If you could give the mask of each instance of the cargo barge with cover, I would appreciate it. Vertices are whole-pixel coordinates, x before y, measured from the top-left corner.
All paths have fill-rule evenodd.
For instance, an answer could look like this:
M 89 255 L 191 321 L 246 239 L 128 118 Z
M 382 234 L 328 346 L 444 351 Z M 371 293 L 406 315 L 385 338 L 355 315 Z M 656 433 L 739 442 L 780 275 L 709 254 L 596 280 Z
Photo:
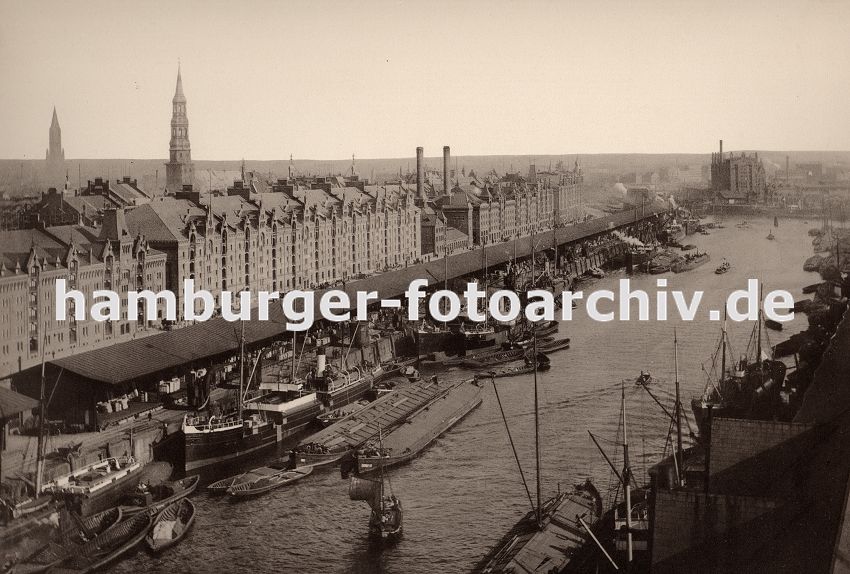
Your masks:
M 368 445 L 358 450 L 356 454 L 358 474 L 364 474 L 407 462 L 418 455 L 441 435 L 450 429 L 482 403 L 482 385 L 475 379 L 457 383 L 446 389 L 406 418 L 405 422 L 384 435 L 380 446 Z
M 394 390 L 381 397 L 363 409 L 352 414 L 336 423 L 305 439 L 292 451 L 291 457 L 295 466 L 311 465 L 316 466 L 333 464 L 378 435 L 380 429 L 387 432 L 423 406 L 445 391 L 446 385 L 438 382 L 433 378 L 427 381 L 407 382 L 397 385 Z

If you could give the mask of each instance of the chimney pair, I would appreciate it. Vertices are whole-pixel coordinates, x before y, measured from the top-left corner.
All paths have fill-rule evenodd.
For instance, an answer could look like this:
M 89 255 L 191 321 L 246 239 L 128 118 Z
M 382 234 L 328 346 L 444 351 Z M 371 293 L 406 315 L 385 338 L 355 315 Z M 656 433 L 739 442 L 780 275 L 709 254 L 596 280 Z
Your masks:
M 417 189 L 417 196 L 424 205 L 426 199 L 424 189 L 424 148 L 420 146 L 416 148 Z M 448 194 L 450 190 L 449 168 L 450 162 L 450 146 L 443 146 L 443 177 L 444 193 Z

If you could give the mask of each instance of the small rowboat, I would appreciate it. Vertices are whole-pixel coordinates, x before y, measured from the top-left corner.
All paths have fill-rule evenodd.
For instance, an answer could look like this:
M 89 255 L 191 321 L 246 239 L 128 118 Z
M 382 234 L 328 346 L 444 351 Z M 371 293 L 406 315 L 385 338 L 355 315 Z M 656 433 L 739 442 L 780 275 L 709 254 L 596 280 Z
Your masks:
M 15 564 L 11 572 L 18 574 L 33 574 L 39 572 L 44 572 L 66 560 L 80 551 L 80 547 L 89 541 L 93 540 L 120 522 L 123 513 L 119 507 L 115 507 L 82 520 L 74 514 L 70 514 L 72 520 L 64 525 L 62 529 L 62 536 L 65 542 L 61 544 L 52 542 L 23 561 Z
M 543 336 L 558 332 L 559 322 L 555 320 L 547 322 L 547 324 L 535 326 L 534 328 L 534 332 L 539 338 Z
M 569 348 L 570 344 L 570 338 L 563 338 L 559 339 L 556 339 L 550 342 L 538 343 L 537 348 L 539 352 L 541 351 L 547 353 L 563 349 Z
M 82 544 L 98 536 L 120 522 L 125 516 L 120 507 L 114 507 L 83 519 L 77 518 L 75 515 L 71 514 L 75 522 L 75 528 L 70 532 L 65 531 L 66 539 L 73 543 Z
M 282 470 L 270 467 L 263 467 L 250 471 L 246 474 L 253 475 L 253 479 L 230 487 L 227 491 L 228 495 L 235 498 L 243 498 L 258 495 L 286 485 L 301 479 L 311 474 L 313 470 L 313 466 L 304 466 L 293 469 Z
M 129 495 L 124 501 L 130 503 L 121 506 L 124 516 L 130 516 L 143 511 L 147 511 L 154 516 L 172 503 L 188 496 L 194 492 L 198 485 L 200 477 L 199 475 L 193 475 L 182 479 L 151 487 L 145 487 L 144 491 L 138 491 Z
M 41 510 L 47 507 L 53 500 L 52 495 L 40 495 L 42 496 L 27 499 L 16 504 L 6 501 L 7 507 L 8 507 L 13 518 L 18 518 Z
M 187 498 L 183 498 L 172 503 L 163 509 L 155 518 L 151 529 L 145 538 L 145 542 L 150 551 L 154 553 L 159 553 L 179 543 L 187 534 L 194 522 L 195 516 L 195 505 Z
M 76 553 L 63 562 L 61 566 L 50 570 L 53 574 L 88 573 L 103 567 L 110 563 L 139 544 L 146 534 L 152 523 L 152 516 L 146 512 L 140 512 L 128 519 L 110 528 L 100 535 L 80 546 Z
M 511 349 L 530 349 L 534 342 L 534 337 L 530 335 L 510 342 L 508 345 Z M 544 336 L 537 336 L 538 347 L 542 343 L 548 343 L 554 341 L 554 337 Z
M 206 487 L 208 494 L 215 496 L 220 496 L 226 494 L 228 489 L 245 481 L 249 480 L 248 473 L 242 473 L 218 481 L 211 484 Z
M 504 351 L 494 352 L 468 359 L 462 362 L 462 366 L 468 368 L 485 368 L 489 366 L 513 361 L 521 359 L 524 355 L 526 351 L 525 349 L 512 349 Z
M 486 372 L 479 372 L 475 374 L 475 378 L 478 379 L 499 378 L 510 377 L 533 373 L 535 369 L 534 366 L 518 366 L 520 367 L 504 368 L 496 371 Z M 537 366 L 537 371 L 544 371 L 550 368 L 550 363 L 542 363 Z

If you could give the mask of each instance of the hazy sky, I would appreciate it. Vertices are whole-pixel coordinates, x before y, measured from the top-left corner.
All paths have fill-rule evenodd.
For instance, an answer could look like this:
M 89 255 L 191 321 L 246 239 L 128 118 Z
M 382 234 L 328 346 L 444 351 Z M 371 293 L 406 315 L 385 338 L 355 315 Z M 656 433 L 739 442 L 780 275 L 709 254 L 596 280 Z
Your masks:
M 67 158 L 125 157 L 164 158 L 168 155 L 169 125 L 178 58 L 182 63 L 194 159 L 306 159 L 413 156 L 417 144 L 436 156 L 447 143 L 456 154 L 552 154 L 614 152 L 709 152 L 722 137 L 728 149 L 850 150 L 850 2 L 691 2 L 671 1 L 619 2 L 378 1 L 298 2 L 12 2 L 0 0 L 0 158 L 44 158 L 53 104 L 57 106 Z

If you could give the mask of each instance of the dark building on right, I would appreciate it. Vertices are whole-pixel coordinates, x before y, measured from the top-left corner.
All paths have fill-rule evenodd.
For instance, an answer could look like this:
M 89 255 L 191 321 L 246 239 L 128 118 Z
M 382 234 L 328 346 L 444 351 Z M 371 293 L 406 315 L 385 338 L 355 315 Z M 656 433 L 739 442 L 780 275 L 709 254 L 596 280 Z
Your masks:
M 738 156 L 731 153 L 724 155 L 723 148 L 723 141 L 720 140 L 719 152 L 711 154 L 711 182 L 712 190 L 718 194 L 721 198 L 729 202 L 754 203 L 764 198 L 766 187 L 765 171 L 762 163 L 757 154 L 749 155 L 742 153 Z

